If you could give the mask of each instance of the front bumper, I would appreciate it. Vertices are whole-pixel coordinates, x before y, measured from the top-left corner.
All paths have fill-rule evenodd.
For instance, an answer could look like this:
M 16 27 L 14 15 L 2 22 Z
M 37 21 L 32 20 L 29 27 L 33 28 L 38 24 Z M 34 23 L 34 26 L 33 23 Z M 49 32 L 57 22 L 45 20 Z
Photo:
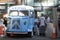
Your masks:
M 12 34 L 28 34 L 28 32 L 7 32 L 5 33 Z

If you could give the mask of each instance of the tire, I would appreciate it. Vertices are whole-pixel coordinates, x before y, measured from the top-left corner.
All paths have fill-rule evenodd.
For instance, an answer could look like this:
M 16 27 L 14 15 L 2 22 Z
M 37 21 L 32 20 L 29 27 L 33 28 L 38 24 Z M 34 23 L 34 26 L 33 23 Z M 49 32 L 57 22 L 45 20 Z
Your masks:
M 8 33 L 6 33 L 7 37 L 10 37 L 10 34 Z
M 28 32 L 28 36 L 31 37 L 35 36 L 34 35 L 34 27 L 32 32 Z
M 34 34 L 38 36 L 39 36 L 39 29 L 36 25 L 34 28 L 34 32 L 36 32 Z
M 28 36 L 30 37 L 33 37 L 33 32 L 28 32 Z

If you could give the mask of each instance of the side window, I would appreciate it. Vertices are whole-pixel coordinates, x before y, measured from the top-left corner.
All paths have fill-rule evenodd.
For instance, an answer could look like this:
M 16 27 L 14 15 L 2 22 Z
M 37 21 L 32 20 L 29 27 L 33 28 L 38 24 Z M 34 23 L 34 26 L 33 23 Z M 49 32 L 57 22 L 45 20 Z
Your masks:
M 19 11 L 19 16 L 28 16 L 28 11 Z

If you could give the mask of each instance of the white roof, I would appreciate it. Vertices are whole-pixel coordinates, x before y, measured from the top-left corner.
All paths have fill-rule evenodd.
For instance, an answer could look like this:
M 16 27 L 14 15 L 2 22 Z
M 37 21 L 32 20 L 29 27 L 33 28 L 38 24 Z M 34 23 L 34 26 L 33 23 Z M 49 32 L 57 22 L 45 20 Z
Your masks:
M 17 6 L 12 6 L 8 9 L 11 10 L 34 10 L 34 8 L 30 6 L 22 5 L 15 5 Z

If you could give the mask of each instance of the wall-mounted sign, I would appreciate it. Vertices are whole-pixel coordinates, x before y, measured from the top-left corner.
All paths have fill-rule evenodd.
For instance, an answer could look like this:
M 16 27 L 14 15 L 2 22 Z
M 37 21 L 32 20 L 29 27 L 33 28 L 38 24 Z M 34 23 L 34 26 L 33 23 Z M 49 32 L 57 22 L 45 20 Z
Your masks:
M 7 7 L 5 6 L 0 6 L 0 9 L 5 9 Z
M 34 7 L 38 10 L 43 10 L 43 7 L 41 6 L 36 6 Z

